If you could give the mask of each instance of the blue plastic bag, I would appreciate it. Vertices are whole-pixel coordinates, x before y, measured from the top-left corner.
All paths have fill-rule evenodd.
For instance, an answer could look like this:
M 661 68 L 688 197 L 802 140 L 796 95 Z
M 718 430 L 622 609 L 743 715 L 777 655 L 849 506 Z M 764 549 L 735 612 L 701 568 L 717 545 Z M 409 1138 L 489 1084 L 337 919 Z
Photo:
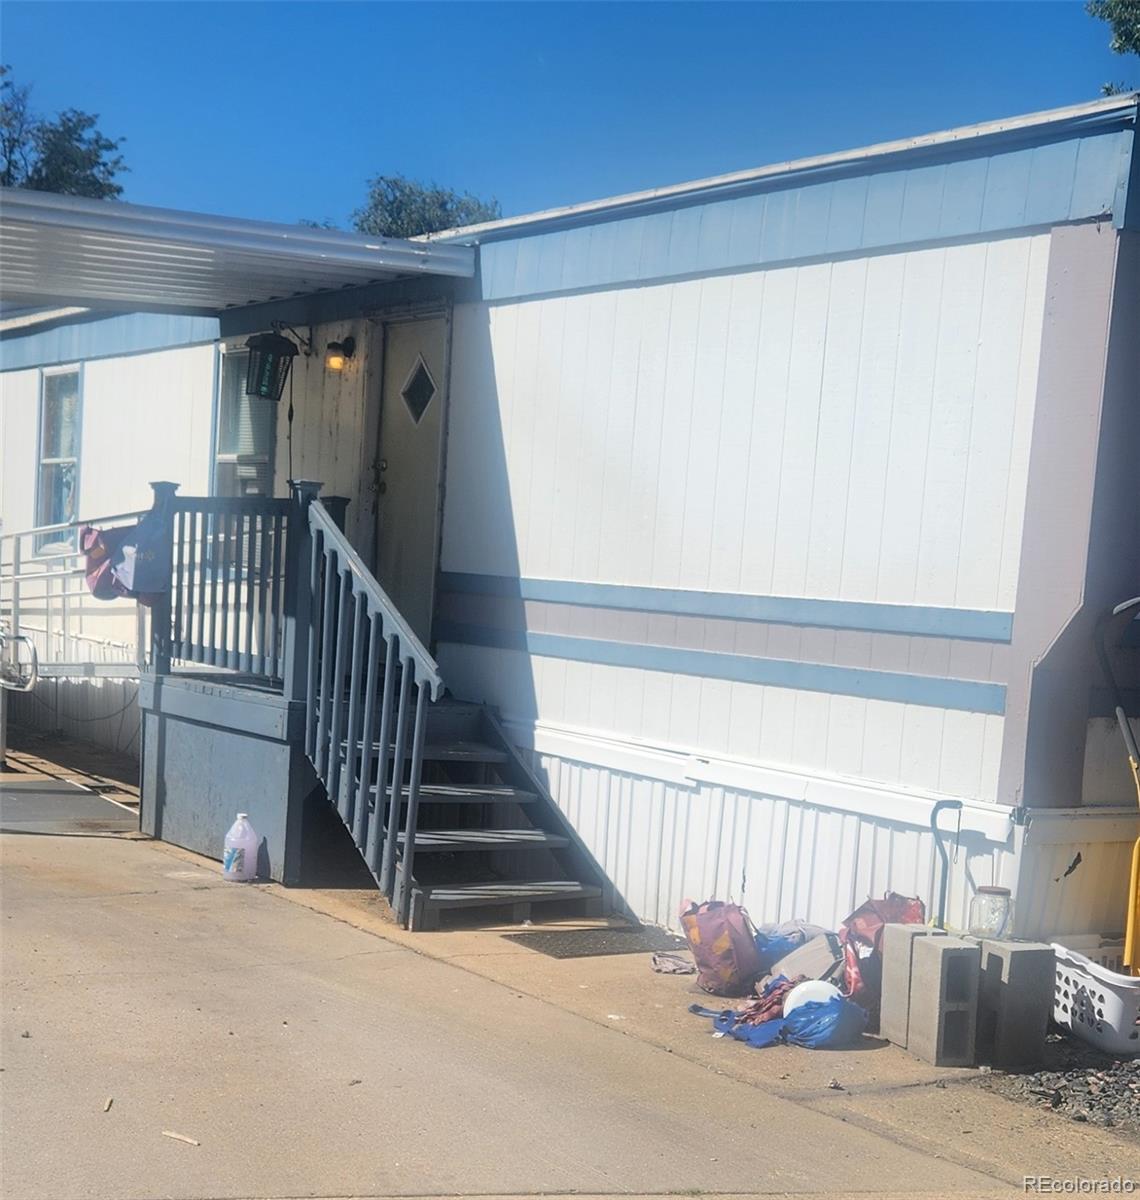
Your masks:
M 859 1006 L 842 996 L 835 996 L 825 1001 L 805 1003 L 783 1019 L 784 1038 L 788 1043 L 809 1048 L 841 1048 L 857 1042 L 868 1024 L 868 1013 Z
M 764 972 L 768 971 L 785 956 L 803 944 L 804 939 L 802 934 L 794 934 L 786 936 L 770 935 L 758 931 L 754 939 Z
M 695 1004 L 689 1008 L 692 1013 L 712 1018 L 716 1030 L 757 1048 L 762 1048 L 779 1042 L 810 1048 L 838 1049 L 854 1044 L 862 1035 L 868 1022 L 868 1015 L 861 1007 L 842 997 L 833 997 L 826 1001 L 805 1003 L 786 1017 L 757 1024 L 746 1024 L 739 1021 L 740 1014 L 732 1010 L 717 1012 Z

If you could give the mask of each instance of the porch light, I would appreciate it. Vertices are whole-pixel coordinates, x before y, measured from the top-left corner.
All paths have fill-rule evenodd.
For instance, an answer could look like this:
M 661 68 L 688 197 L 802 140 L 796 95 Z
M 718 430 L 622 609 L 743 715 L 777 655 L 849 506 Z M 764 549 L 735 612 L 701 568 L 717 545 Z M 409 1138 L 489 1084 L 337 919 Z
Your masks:
M 325 365 L 328 370 L 335 372 L 343 371 L 348 360 L 353 359 L 355 352 L 355 337 L 349 336 L 342 340 L 329 343 L 326 350 Z
M 247 395 L 255 396 L 276 402 L 280 400 L 294 358 L 298 352 L 297 346 L 291 340 L 276 333 L 264 333 L 251 336 L 246 344 L 249 354 L 245 391 Z

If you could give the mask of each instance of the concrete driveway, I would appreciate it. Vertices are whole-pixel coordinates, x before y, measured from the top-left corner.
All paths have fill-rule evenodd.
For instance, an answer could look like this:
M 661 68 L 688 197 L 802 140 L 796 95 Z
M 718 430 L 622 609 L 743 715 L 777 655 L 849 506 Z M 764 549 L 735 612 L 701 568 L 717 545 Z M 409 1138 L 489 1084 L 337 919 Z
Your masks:
M 1006 1194 L 1012 1181 L 903 1144 L 848 1120 L 786 1100 L 449 964 L 431 959 L 255 886 L 234 885 L 150 842 L 114 836 L 5 832 L 0 840 L 3 962 L 2 1191 L 6 1200 L 106 1200 L 477 1195 L 850 1194 L 901 1195 Z

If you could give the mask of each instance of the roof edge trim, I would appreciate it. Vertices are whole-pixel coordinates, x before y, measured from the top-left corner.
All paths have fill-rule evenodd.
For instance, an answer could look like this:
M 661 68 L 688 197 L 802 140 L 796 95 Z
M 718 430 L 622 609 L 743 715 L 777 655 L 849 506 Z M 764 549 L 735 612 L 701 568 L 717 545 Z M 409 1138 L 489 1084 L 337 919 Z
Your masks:
M 461 241 L 478 242 L 527 233 L 554 224 L 569 224 L 665 204 L 670 201 L 689 202 L 703 195 L 862 164 L 877 160 L 998 138 L 1021 139 L 1052 129 L 1066 136 L 1100 126 L 1123 126 L 1137 121 L 1140 91 L 1095 101 L 836 152 L 802 158 L 661 187 L 428 234 L 414 240 L 435 243 Z

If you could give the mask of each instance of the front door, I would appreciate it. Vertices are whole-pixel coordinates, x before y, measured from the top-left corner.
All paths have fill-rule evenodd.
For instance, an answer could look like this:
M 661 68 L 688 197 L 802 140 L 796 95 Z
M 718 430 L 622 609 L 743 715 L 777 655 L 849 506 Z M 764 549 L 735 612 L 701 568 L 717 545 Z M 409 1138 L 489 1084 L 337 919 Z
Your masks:
M 448 372 L 448 319 L 443 316 L 385 323 L 379 446 L 376 463 L 377 495 L 376 573 L 379 581 L 415 632 L 426 645 L 430 638 L 438 547 L 442 443 Z

